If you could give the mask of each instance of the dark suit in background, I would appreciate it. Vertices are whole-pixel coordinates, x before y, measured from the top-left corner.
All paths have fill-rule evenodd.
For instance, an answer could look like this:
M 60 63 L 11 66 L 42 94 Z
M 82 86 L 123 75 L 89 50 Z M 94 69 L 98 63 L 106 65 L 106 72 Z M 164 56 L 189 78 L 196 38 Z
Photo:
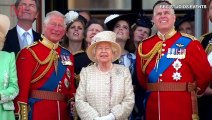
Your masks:
M 4 43 L 3 51 L 12 52 L 14 52 L 16 56 L 17 54 L 20 50 L 21 49 L 20 46 L 18 34 L 16 27 L 15 27 L 10 30 L 8 32 L 6 36 L 5 45 Z M 41 38 L 41 34 L 36 32 L 33 30 L 32 31 L 34 40 L 33 41 L 33 42 L 37 41 Z

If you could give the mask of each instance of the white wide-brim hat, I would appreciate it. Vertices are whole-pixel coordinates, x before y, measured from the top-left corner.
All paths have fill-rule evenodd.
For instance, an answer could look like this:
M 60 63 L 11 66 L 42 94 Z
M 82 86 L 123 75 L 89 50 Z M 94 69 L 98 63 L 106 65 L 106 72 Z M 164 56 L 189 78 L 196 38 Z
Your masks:
M 92 39 L 91 45 L 87 48 L 87 52 L 86 50 L 88 56 L 91 61 L 96 62 L 97 62 L 95 58 L 95 49 L 97 44 L 103 42 L 108 42 L 110 43 L 113 50 L 113 56 L 114 54 L 112 61 L 113 62 L 118 59 L 120 58 L 121 54 L 121 48 L 119 44 L 117 43 L 116 42 L 116 33 L 115 33 L 111 31 L 104 31 L 97 33 Z
M 10 18 L 9 20 L 8 16 L 1 14 L 0 15 L 0 35 L 3 37 L 5 37 L 9 29 L 10 25 Z M 0 41 L 3 42 L 4 40 L 5 39 L 2 40 L 1 38 Z

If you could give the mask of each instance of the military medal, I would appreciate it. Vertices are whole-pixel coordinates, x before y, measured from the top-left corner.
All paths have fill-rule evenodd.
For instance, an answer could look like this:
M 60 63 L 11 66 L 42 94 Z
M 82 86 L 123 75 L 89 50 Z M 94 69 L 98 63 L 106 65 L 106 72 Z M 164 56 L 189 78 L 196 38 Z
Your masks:
M 181 77 L 181 73 L 177 72 L 175 72 L 175 74 L 174 72 L 172 76 L 174 80 L 179 81 L 180 80 L 182 76 Z
M 182 74 L 177 71 L 182 67 L 182 63 L 177 59 L 177 61 L 176 59 L 172 65 L 173 67 L 176 71 L 177 72 L 173 73 L 172 78 L 173 76 L 173 80 L 179 81 L 180 80 L 182 76 L 180 75 Z M 178 57 L 179 57 L 179 56 L 178 55 Z
M 171 51 L 170 58 L 175 58 L 175 48 L 171 48 Z
M 186 49 L 183 49 L 182 52 L 182 58 L 183 60 L 186 56 Z
M 175 70 L 179 70 L 181 68 L 182 64 L 177 58 L 177 61 L 176 59 L 172 65 L 175 69 Z
M 69 56 L 61 55 L 62 64 L 65 65 L 73 65 L 72 61 L 70 60 Z
M 168 48 L 167 58 L 171 58 L 171 55 L 170 57 L 171 53 L 171 48 Z
M 72 61 L 71 61 L 69 56 L 66 56 L 65 66 L 66 65 L 71 65 L 72 67 Z

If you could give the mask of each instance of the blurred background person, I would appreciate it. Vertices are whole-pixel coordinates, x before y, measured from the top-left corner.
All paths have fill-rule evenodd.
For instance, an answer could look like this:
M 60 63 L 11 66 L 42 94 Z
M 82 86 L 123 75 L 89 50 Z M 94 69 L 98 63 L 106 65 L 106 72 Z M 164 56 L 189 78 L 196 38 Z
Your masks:
M 80 15 L 77 12 L 73 11 L 69 11 L 65 16 L 66 26 L 67 24 L 66 30 L 66 34 L 65 32 L 64 38 L 61 44 L 66 48 L 74 55 L 75 67 L 74 66 L 75 82 L 77 88 L 79 81 L 79 75 L 78 77 L 79 72 L 80 72 L 78 68 L 83 64 L 85 63 L 80 60 L 79 62 L 80 55 L 81 57 L 84 53 L 85 54 L 86 47 L 85 34 L 85 27 L 87 22 L 85 18 Z
M 40 5 L 39 0 L 17 0 L 15 4 L 15 11 L 18 21 L 16 26 L 10 30 L 9 31 L 7 34 L 5 44 L 3 50 L 4 51 L 11 52 L 15 52 L 16 55 L 20 50 L 26 46 L 31 44 L 35 41 L 37 41 L 41 38 L 41 34 L 36 32 L 32 29 L 32 25 L 33 23 L 36 19 L 39 13 L 40 7 Z
M 104 30 L 105 29 L 104 25 L 100 20 L 96 19 L 91 19 L 93 20 L 89 21 L 85 30 L 85 38 L 87 46 L 86 44 L 87 48 L 91 43 L 91 39 L 98 33 Z
M 190 12 L 181 17 L 178 17 L 175 23 L 175 28 L 178 32 L 185 33 L 191 35 L 195 36 L 194 35 L 194 23 L 193 25 L 194 19 L 194 13 L 192 12 Z
M 135 14 L 127 14 L 121 15 L 115 14 L 107 17 L 104 22 L 108 30 L 110 30 L 116 33 L 116 41 L 121 47 L 121 57 L 116 61 L 114 62 L 123 65 L 129 68 L 132 75 L 134 71 L 135 60 L 135 56 L 134 51 L 135 53 L 135 47 L 132 39 L 133 37 L 133 35 L 131 27 L 132 24 L 135 23 L 136 19 L 137 19 L 137 15 Z
M 151 35 L 152 31 L 151 29 L 153 25 L 150 19 L 146 16 L 139 16 L 141 17 L 137 19 L 136 23 L 132 25 L 133 35 L 134 44 L 137 49 L 138 45 L 138 44 Z
M 87 23 L 92 19 L 91 15 L 89 11 L 84 11 L 86 10 L 82 11 L 79 11 L 79 15 L 83 16 L 86 20 L 87 22 Z
M 3 47 L 5 41 L 5 37 L 7 33 L 10 26 L 10 21 L 8 17 L 4 15 L 0 14 L 0 74 L 1 72 L 0 81 L 0 120 L 15 120 L 14 108 L 14 104 L 13 102 L 14 98 L 18 95 L 19 91 L 17 80 L 17 76 L 16 67 L 15 61 L 16 61 L 14 52 L 10 53 L 9 53 L 2 51 L 1 51 Z
M 207 54 L 209 54 L 212 50 L 212 32 L 209 32 L 201 36 L 200 41 Z M 209 0 L 208 5 L 208 16 L 211 23 L 212 23 L 212 0 Z
M 82 120 L 127 120 L 132 110 L 134 103 L 134 96 L 131 77 L 130 73 L 128 68 L 121 65 L 113 64 L 114 61 L 119 58 L 121 54 L 121 50 L 120 45 L 116 43 L 116 34 L 111 31 L 104 31 L 98 33 L 93 37 L 91 45 L 88 47 L 87 52 L 88 56 L 95 64 L 82 69 L 80 76 L 81 80 L 78 87 L 75 99 L 76 103 L 76 107 L 79 115 Z
M 140 42 L 141 42 L 150 36 L 152 31 L 151 29 L 153 25 L 149 18 L 140 14 L 139 17 L 136 22 L 132 25 L 133 35 L 134 44 L 136 48 L 137 48 Z M 143 120 L 144 113 L 144 109 L 143 102 L 141 102 L 144 98 L 144 90 L 140 85 L 137 79 L 136 70 L 133 75 L 133 81 L 135 97 L 135 104 L 131 118 L 131 120 Z
M 81 16 L 76 12 L 74 11 L 69 11 L 65 16 L 66 25 L 67 25 L 66 29 L 66 33 L 62 42 L 62 46 L 63 46 L 69 50 L 73 55 L 75 55 L 77 54 L 85 51 L 85 44 L 86 44 L 84 39 L 85 39 L 84 33 L 85 29 L 85 25 L 87 21 Z
M 198 104 L 199 114 L 200 120 L 212 120 L 212 101 L 211 103 L 212 99 L 212 86 L 210 83 L 210 85 L 206 90 L 204 94 L 204 95 L 199 98 L 198 99 Z M 206 52 L 208 56 L 208 60 L 210 64 L 211 68 L 212 66 L 212 33 L 211 31 L 201 36 L 200 40 L 201 44 L 205 50 L 205 52 Z M 209 0 L 208 5 L 208 16 L 211 23 L 212 21 L 212 0 Z

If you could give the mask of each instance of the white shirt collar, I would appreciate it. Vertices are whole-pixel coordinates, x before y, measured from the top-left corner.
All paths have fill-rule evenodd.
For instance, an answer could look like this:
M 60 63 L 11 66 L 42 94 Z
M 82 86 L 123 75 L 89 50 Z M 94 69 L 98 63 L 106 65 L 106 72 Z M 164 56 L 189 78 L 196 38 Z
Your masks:
M 28 32 L 31 37 L 33 38 L 32 29 L 31 27 L 28 31 L 25 31 L 24 29 L 17 25 L 17 27 L 16 28 L 19 35 L 20 36 L 21 36 L 26 32 Z

